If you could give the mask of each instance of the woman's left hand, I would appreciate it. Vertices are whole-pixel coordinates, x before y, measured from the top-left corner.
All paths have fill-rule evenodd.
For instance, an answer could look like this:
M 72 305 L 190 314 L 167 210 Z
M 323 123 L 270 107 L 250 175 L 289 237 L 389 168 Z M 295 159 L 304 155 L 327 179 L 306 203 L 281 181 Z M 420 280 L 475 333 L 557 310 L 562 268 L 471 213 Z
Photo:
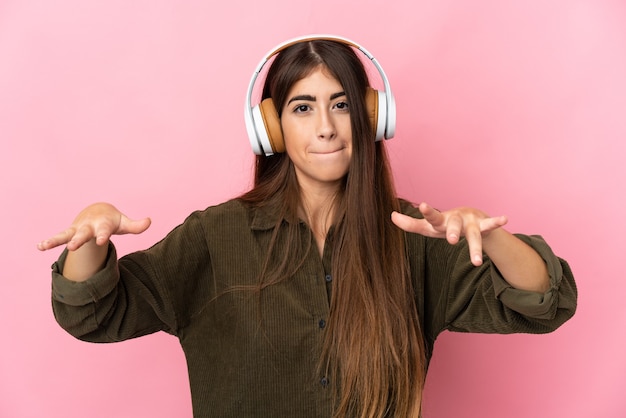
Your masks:
M 506 224 L 508 219 L 504 216 L 492 217 L 477 209 L 468 207 L 461 207 L 441 212 L 433 208 L 426 203 L 421 203 L 418 207 L 424 218 L 418 219 L 396 212 L 392 212 L 392 221 L 400 228 L 408 232 L 417 233 L 425 236 L 437 238 L 446 238 L 450 244 L 456 244 L 462 236 L 465 236 L 468 243 L 471 261 L 474 265 L 478 266 L 482 264 L 483 256 L 483 241 L 490 233 Z

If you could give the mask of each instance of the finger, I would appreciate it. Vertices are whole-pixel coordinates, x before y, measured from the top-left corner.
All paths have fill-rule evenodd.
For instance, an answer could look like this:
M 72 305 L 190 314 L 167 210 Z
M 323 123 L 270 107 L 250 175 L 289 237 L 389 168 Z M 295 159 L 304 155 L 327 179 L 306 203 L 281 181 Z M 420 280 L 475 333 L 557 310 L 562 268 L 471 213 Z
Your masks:
M 470 259 L 473 265 L 477 266 L 481 265 L 483 260 L 482 241 L 482 235 L 480 229 L 477 224 L 470 223 L 466 227 L 465 232 L 465 236 L 468 243 L 468 247 L 469 251 Z
M 415 222 L 417 219 L 411 217 L 407 215 L 400 213 L 394 210 L 391 215 L 391 219 L 394 224 L 405 231 L 410 232 L 418 232 L 418 228 Z
M 67 244 L 67 250 L 74 251 L 81 247 L 82 245 L 91 240 L 95 236 L 94 231 L 92 227 L 88 225 L 82 225 L 76 229 L 76 231 Z
M 441 231 L 445 230 L 445 218 L 442 213 L 432 207 L 423 201 L 418 207 L 424 218 L 429 223 L 433 226 L 435 230 Z
M 121 222 L 120 227 L 117 233 L 120 234 L 138 234 L 142 233 L 150 227 L 151 223 L 151 219 L 147 217 L 139 220 L 132 220 L 127 217 L 123 214 Z
M 481 232 L 489 232 L 494 230 L 503 226 L 508 222 L 508 218 L 505 216 L 501 216 L 497 217 L 493 217 L 480 220 L 480 228 Z
M 457 215 L 453 215 L 449 217 L 447 222 L 445 226 L 446 228 L 446 237 L 447 241 L 451 244 L 456 244 L 459 240 L 463 231 L 464 226 L 462 217 Z
M 112 225 L 108 223 L 102 223 L 97 226 L 94 232 L 94 237 L 97 245 L 102 246 L 107 244 L 111 237 L 115 232 Z
M 415 233 L 431 237 L 442 237 L 441 233 L 433 229 L 432 225 L 424 219 L 417 219 L 407 215 L 399 213 L 394 211 L 391 216 L 392 222 L 401 229 L 407 232 Z
M 58 233 L 51 237 L 38 243 L 37 248 L 41 251 L 48 250 L 68 243 L 75 234 L 75 229 L 71 227 L 59 233 Z

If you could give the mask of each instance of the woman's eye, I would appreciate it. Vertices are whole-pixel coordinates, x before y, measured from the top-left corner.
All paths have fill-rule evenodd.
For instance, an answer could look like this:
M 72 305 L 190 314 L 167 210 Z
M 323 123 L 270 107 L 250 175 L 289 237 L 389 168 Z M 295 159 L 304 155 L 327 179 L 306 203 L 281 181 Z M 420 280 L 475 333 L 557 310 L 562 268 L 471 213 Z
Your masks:
M 338 102 L 335 106 L 340 110 L 348 110 L 349 108 L 349 106 L 347 102 Z
M 296 106 L 294 110 L 295 113 L 302 113 L 307 111 L 311 108 L 307 105 L 305 104 L 301 104 L 297 106 Z

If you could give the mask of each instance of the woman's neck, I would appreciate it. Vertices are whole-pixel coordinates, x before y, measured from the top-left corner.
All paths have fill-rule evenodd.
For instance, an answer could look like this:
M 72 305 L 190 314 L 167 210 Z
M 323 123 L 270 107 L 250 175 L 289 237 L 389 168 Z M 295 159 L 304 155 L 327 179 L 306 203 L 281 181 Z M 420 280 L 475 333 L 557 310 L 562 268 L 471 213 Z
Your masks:
M 338 186 L 331 188 L 301 189 L 301 200 L 302 204 L 299 215 L 309 226 L 312 232 L 316 242 L 320 256 L 322 255 L 327 233 L 332 224 L 335 211 L 335 204 L 338 191 Z

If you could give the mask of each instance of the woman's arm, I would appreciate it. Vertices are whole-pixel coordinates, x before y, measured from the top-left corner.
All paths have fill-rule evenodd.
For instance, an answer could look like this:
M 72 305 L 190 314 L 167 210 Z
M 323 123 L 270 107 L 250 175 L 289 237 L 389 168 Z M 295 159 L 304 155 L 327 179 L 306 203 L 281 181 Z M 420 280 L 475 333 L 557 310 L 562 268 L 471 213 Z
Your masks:
M 548 271 L 545 263 L 538 253 L 528 245 L 502 228 L 499 228 L 492 231 L 482 239 L 483 250 L 489 257 L 507 282 L 512 286 L 518 289 L 532 291 L 540 293 L 546 292 L 550 287 Z
M 149 227 L 151 222 L 149 218 L 136 221 L 128 218 L 113 206 L 107 203 L 97 203 L 89 206 L 80 212 L 70 227 L 48 239 L 38 243 L 38 249 L 44 251 L 67 243 L 68 253 L 63 270 L 63 274 L 67 279 L 78 282 L 86 280 L 102 269 L 107 256 L 108 244 L 111 235 L 131 234 L 138 234 L 143 232 Z
M 424 218 L 418 219 L 395 212 L 392 215 L 392 220 L 397 226 L 406 231 L 437 238 L 446 238 L 450 244 L 456 244 L 462 236 L 466 237 L 468 244 L 472 263 L 477 266 L 482 265 L 483 250 L 489 257 L 508 283 L 515 288 L 543 293 L 549 289 L 549 276 L 545 263 L 536 251 L 518 238 L 501 228 L 507 221 L 506 216 L 490 217 L 482 211 L 472 208 L 464 207 L 442 212 L 437 211 L 426 203 L 422 203 L 418 207 Z

